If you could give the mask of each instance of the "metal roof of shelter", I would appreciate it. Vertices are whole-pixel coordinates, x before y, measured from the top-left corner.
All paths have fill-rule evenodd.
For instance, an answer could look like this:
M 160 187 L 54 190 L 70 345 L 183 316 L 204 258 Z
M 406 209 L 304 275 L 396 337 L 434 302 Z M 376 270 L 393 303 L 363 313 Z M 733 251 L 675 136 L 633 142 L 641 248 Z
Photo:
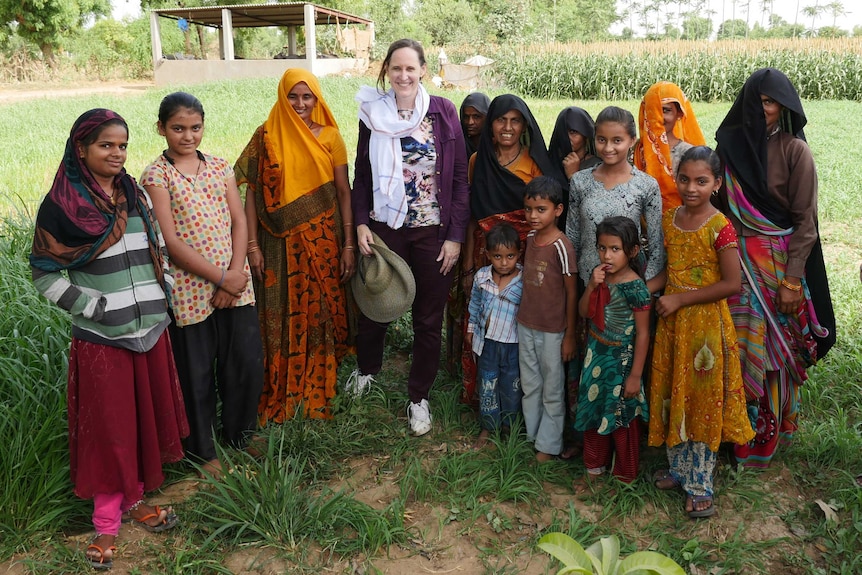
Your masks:
M 155 9 L 151 11 L 159 16 L 178 20 L 182 18 L 191 23 L 221 29 L 223 21 L 223 11 L 228 10 L 232 16 L 233 28 L 265 27 L 274 26 L 304 26 L 304 5 L 313 5 L 315 25 L 328 25 L 352 23 L 361 24 L 372 24 L 371 20 L 334 9 L 307 2 L 254 4 Z

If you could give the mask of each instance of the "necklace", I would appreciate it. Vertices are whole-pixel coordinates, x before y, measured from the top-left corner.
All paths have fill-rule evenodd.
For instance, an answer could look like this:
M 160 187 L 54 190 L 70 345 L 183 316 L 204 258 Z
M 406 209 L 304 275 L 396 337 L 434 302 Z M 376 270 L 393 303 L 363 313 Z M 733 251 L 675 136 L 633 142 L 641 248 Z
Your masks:
M 401 120 L 409 120 L 412 118 L 414 111 L 413 109 L 398 109 L 397 111 L 398 115 Z
M 501 167 L 507 167 L 513 163 L 521 154 L 523 147 L 520 143 L 519 148 L 517 153 L 512 159 L 505 163 L 500 163 Z M 499 158 L 498 161 L 500 161 Z
M 198 150 L 195 151 L 198 159 L 198 162 L 195 173 L 193 178 L 178 169 L 175 164 L 175 159 L 170 156 L 165 149 L 162 154 L 176 172 L 192 185 L 192 190 L 196 190 L 196 181 L 204 161 L 204 155 Z
M 766 136 L 767 141 L 773 136 L 780 130 L 780 125 L 777 124 L 769 134 L 767 134 L 767 138 Z

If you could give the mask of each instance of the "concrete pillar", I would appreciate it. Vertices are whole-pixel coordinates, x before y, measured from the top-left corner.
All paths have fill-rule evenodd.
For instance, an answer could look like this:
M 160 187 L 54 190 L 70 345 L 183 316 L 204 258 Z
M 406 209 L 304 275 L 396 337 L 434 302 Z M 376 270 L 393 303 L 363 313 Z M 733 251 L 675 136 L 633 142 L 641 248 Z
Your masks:
M 294 24 L 288 27 L 288 55 L 294 58 L 297 54 L 297 28 Z
M 222 35 L 221 39 L 223 55 L 223 59 L 227 61 L 233 61 L 235 57 L 233 37 L 232 14 L 230 10 L 226 9 L 222 9 Z
M 304 4 L 304 18 L 306 49 L 306 59 L 308 66 L 308 70 L 317 76 L 316 64 L 317 56 L 315 22 L 315 14 L 314 5 L 310 4 Z
M 163 57 L 162 50 L 162 46 L 160 36 L 160 30 L 159 17 L 156 12 L 152 11 L 150 14 L 150 24 L 151 46 L 154 68 Z

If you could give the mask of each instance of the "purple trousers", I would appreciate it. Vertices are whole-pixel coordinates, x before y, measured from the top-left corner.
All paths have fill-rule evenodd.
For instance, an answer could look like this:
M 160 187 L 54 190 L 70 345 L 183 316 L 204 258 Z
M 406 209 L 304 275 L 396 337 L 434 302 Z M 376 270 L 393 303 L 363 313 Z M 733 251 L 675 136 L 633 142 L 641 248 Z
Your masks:
M 438 239 L 439 228 L 435 226 L 393 229 L 382 223 L 371 221 L 369 227 L 389 248 L 400 256 L 409 264 L 416 282 L 416 295 L 412 308 L 414 339 L 412 354 L 413 359 L 407 383 L 410 401 L 414 403 L 427 399 L 438 370 L 441 352 L 443 312 L 454 275 L 452 271 L 445 275 L 440 273 L 442 262 L 435 261 L 439 255 L 443 242 Z M 360 314 L 358 325 L 357 358 L 359 372 L 364 375 L 376 375 L 382 368 L 385 337 L 388 324 L 375 322 Z

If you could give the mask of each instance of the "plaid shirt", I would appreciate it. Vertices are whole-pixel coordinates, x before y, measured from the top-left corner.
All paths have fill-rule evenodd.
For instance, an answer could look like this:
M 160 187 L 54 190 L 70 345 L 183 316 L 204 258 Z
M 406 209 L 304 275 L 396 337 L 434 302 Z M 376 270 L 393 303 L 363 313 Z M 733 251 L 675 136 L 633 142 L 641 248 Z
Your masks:
M 492 266 L 488 265 L 477 271 L 474 280 L 468 309 L 469 317 L 467 332 L 473 334 L 472 351 L 481 356 L 484 345 L 484 340 L 488 339 L 502 343 L 518 343 L 517 325 L 516 318 L 523 290 L 521 264 L 517 265 L 518 270 L 515 276 L 501 292 L 492 276 Z

